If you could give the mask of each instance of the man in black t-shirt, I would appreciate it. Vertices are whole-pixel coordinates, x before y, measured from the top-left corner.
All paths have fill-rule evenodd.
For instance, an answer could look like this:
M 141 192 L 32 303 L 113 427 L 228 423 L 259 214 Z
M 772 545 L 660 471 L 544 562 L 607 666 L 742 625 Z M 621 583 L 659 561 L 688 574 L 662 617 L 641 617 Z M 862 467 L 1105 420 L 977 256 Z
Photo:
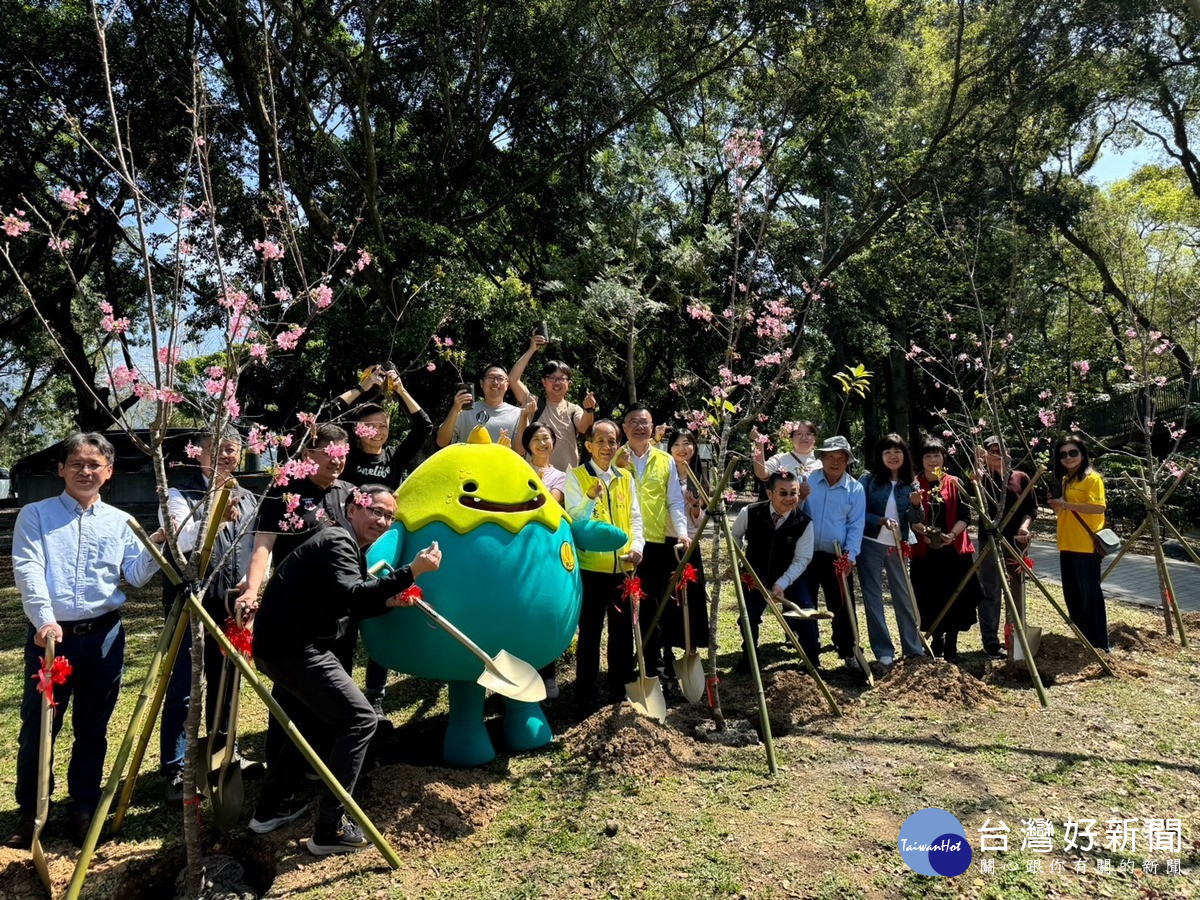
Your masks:
M 394 366 L 381 364 L 367 369 L 358 385 L 335 398 L 332 408 L 333 417 L 351 431 L 351 447 L 342 479 L 352 484 L 381 483 L 395 491 L 407 475 L 433 429 L 432 420 L 406 390 Z M 391 394 L 398 398 L 410 418 L 410 431 L 401 443 L 389 445 L 390 416 L 382 404 L 386 394 Z

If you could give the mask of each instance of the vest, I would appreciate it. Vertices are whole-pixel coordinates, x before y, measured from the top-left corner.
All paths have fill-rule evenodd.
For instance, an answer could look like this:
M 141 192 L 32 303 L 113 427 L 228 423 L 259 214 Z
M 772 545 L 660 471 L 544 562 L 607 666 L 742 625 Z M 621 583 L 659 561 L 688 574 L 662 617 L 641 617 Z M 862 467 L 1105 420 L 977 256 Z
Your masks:
M 796 544 L 812 521 L 798 506 L 787 519 L 777 530 L 771 520 L 772 509 L 769 500 L 749 505 L 747 512 L 746 558 L 765 586 L 770 589 L 793 561 Z
M 667 535 L 667 496 L 671 458 L 668 454 L 651 445 L 643 474 L 637 481 L 638 497 L 642 518 L 644 538 L 646 542 L 664 543 Z M 632 475 L 637 469 L 630 469 Z
M 211 552 L 209 570 L 216 570 L 216 576 L 209 585 L 204 601 L 207 608 L 215 600 L 217 610 L 223 611 L 224 594 L 236 586 L 247 573 L 254 542 L 253 518 L 256 507 L 254 495 L 245 489 L 239 489 L 229 502 L 241 506 L 241 518 L 237 527 L 224 527 L 219 529 Z M 204 524 L 207 520 L 207 506 L 204 502 L 209 490 L 200 472 L 194 472 L 188 479 L 175 487 L 192 508 L 201 526 L 201 533 L 198 537 L 197 549 L 203 539 Z M 162 578 L 164 602 L 169 605 L 180 590 L 167 579 Z M 202 581 L 210 573 L 198 573 Z
M 593 572 L 616 574 L 631 570 L 632 566 L 620 561 L 620 556 L 628 552 L 632 543 L 632 530 L 633 478 L 629 472 L 613 467 L 614 478 L 593 507 L 592 519 L 614 525 L 626 534 L 627 540 L 619 550 L 610 552 L 579 551 L 581 569 Z M 591 462 L 572 470 L 585 496 L 594 484 L 601 479 L 592 473 Z

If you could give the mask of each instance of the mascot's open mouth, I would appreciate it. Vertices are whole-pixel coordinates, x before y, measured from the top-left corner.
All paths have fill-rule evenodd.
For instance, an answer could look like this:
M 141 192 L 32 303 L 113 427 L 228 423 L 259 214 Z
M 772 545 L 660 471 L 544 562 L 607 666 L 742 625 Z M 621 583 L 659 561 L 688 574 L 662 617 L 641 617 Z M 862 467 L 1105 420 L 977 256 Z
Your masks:
M 536 511 L 545 505 L 546 500 L 545 495 L 539 494 L 533 499 L 520 503 L 513 503 L 509 504 L 483 500 L 477 497 L 464 495 L 459 497 L 459 503 L 467 508 L 482 511 L 506 513 L 516 513 Z

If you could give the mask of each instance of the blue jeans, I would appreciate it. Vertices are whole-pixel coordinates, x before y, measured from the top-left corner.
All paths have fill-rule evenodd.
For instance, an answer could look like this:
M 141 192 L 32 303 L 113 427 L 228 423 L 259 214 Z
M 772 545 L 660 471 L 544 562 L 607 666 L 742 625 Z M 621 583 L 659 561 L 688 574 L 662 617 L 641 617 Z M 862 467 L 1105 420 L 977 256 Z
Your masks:
M 859 555 L 856 562 L 864 600 L 870 645 L 876 659 L 895 656 L 895 650 L 886 625 L 882 587 L 882 574 L 886 571 L 904 656 L 922 656 L 924 652 L 906 582 L 904 568 L 907 564 L 894 547 L 864 538 Z
M 83 635 L 65 633 L 63 640 L 56 645 L 56 657 L 66 657 L 73 668 L 65 683 L 54 687 L 54 698 L 58 705 L 54 715 L 52 734 L 56 738 L 62 726 L 67 706 L 71 706 L 74 739 L 68 771 L 68 811 L 91 814 L 99 802 L 107 745 L 107 727 L 118 698 L 121 682 L 125 637 L 121 623 L 118 619 L 111 627 Z M 32 677 L 41 667 L 45 649 L 34 645 L 35 628 L 29 625 L 24 656 L 25 670 L 17 760 L 16 800 L 22 816 L 32 817 L 36 809 L 42 696 Z M 54 789 L 52 769 L 50 794 Z

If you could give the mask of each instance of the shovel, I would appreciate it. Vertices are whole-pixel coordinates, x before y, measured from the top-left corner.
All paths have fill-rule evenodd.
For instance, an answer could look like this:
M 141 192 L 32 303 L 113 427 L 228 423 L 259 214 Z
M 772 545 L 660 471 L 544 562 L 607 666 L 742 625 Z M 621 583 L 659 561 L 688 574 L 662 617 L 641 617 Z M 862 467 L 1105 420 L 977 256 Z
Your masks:
M 691 643 L 689 600 L 685 583 L 680 599 L 682 610 L 685 655 L 675 665 L 680 688 L 685 698 L 691 703 L 697 703 L 706 693 L 706 684 L 702 664 L 699 653 Z M 681 557 L 681 546 L 676 543 L 676 556 Z
M 860 636 L 856 613 L 850 600 L 850 594 L 847 574 L 839 573 L 839 583 L 843 602 L 846 606 L 852 634 L 854 657 L 865 676 L 869 686 L 874 686 L 873 673 L 862 649 L 860 643 Z M 838 543 L 834 541 L 834 548 L 836 559 L 841 560 L 844 556 Z
M 631 597 L 631 608 L 639 678 L 626 685 L 627 697 L 638 712 L 662 723 L 666 722 L 667 708 L 658 676 L 650 678 L 646 676 L 643 645 L 643 638 L 639 618 L 639 602 Z
M 53 685 L 43 694 L 41 714 L 41 725 L 39 746 L 37 803 L 31 849 L 33 864 L 49 895 L 53 897 L 53 886 L 39 836 L 47 821 L 49 810 L 53 722 L 55 708 L 51 705 Z M 53 665 L 55 651 L 55 638 L 47 634 L 44 665 L 47 670 Z
M 240 817 L 244 801 L 244 790 L 240 763 L 233 760 L 235 746 L 241 675 L 235 666 L 230 688 L 232 695 L 229 712 L 227 737 L 219 768 L 209 772 L 209 785 L 215 823 L 222 833 L 227 833 L 235 827 Z
M 900 557 L 900 562 L 903 570 L 905 582 L 914 619 L 917 624 L 917 631 L 927 655 L 932 658 L 934 654 L 924 633 L 920 628 L 920 614 L 917 606 L 915 594 L 911 580 L 907 563 L 904 557 L 904 545 L 898 528 L 893 530 L 893 534 L 896 552 Z
M 414 605 L 483 663 L 484 670 L 477 680 L 478 684 L 505 697 L 524 702 L 539 702 L 546 699 L 545 685 L 537 671 L 529 664 L 504 650 L 499 651 L 494 658 L 489 655 L 465 634 L 422 599 L 417 599 Z M 384 570 L 391 571 L 391 566 L 382 560 L 369 568 L 369 574 L 376 576 Z

